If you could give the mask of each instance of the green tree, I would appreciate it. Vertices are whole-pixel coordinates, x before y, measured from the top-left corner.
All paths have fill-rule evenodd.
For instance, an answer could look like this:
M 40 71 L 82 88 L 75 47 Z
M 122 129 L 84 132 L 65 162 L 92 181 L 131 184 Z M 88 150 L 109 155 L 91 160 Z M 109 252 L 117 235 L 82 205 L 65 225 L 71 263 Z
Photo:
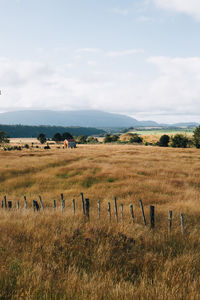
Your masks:
M 84 144 L 88 141 L 87 140 L 86 136 L 82 135 L 78 136 L 77 140 L 76 140 L 78 144 Z
M 40 133 L 37 138 L 40 142 L 42 144 L 44 144 L 46 142 L 46 138 L 45 134 L 41 133 Z
M 55 133 L 52 139 L 53 141 L 57 142 L 62 141 L 62 135 L 59 133 Z
M 171 138 L 167 135 L 165 134 L 161 136 L 159 140 L 158 145 L 161 147 L 168 147 L 170 139 Z
M 68 132 L 64 132 L 62 135 L 62 140 L 64 141 L 66 139 L 73 139 L 73 136 Z
M 181 148 L 186 148 L 188 143 L 188 139 L 185 135 L 181 134 L 177 134 L 173 136 L 172 139 L 172 147 Z
M 194 144 L 196 148 L 200 148 L 200 126 L 199 126 L 197 127 L 196 127 L 193 133 Z
M 86 141 L 88 142 L 86 143 L 94 144 L 98 143 L 98 139 L 94 137 L 88 137 Z
M 103 140 L 104 143 L 108 143 L 112 142 L 112 138 L 110 134 L 106 134 Z
M 117 142 L 119 138 L 119 136 L 117 135 L 112 135 L 111 138 L 112 143 L 113 142 Z
M 0 131 L 0 143 L 9 143 L 9 140 L 7 136 L 7 133 L 3 131 Z

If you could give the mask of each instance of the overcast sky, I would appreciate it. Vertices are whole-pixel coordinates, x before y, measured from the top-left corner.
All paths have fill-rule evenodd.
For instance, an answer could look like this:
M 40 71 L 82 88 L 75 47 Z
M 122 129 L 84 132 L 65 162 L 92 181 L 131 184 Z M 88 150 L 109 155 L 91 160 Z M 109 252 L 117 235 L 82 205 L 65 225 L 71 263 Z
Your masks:
M 161 122 L 200 121 L 200 0 L 0 0 L 0 112 L 24 109 L 50 109 L 63 110 L 94 109 L 125 114 L 132 116 L 139 120 L 149 119 Z

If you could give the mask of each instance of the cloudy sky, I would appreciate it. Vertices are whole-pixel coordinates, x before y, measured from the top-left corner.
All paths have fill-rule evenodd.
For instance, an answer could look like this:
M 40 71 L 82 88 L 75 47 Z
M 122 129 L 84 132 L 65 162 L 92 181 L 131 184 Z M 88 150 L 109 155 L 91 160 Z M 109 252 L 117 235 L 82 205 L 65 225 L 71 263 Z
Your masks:
M 194 121 L 200 121 L 200 0 L 0 0 L 0 112 L 25 109 L 50 109 L 63 110 L 94 109 L 131 115 L 139 120 L 149 119 L 161 122 Z

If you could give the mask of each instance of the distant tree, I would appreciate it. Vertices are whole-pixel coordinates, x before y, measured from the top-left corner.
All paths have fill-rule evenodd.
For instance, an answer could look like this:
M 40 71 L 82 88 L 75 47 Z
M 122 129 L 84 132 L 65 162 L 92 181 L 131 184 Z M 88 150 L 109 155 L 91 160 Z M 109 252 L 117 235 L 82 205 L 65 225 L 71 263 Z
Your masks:
M 73 139 L 73 136 L 68 132 L 66 132 L 62 134 L 62 140 L 69 139 Z
M 87 143 L 94 144 L 98 143 L 98 139 L 94 137 L 88 137 L 86 140 Z
M 62 141 L 62 135 L 59 133 L 55 133 L 52 139 L 53 141 L 57 142 Z
M 84 144 L 88 141 L 87 140 L 86 136 L 82 135 L 78 136 L 77 140 L 76 140 L 78 144 Z
M 131 138 L 130 137 L 129 143 L 142 143 L 143 141 L 142 136 L 141 138 L 138 134 L 134 133 Z
M 117 135 L 112 135 L 111 138 L 112 143 L 113 142 L 117 142 L 119 138 L 119 136 Z
M 110 134 L 106 134 L 103 140 L 104 143 L 108 143 L 112 142 L 112 138 Z
M 9 143 L 9 140 L 7 136 L 7 133 L 3 131 L 0 131 L 0 143 Z
M 168 147 L 170 139 L 171 138 L 167 135 L 165 134 L 161 136 L 159 140 L 158 145 L 161 147 Z
M 193 133 L 194 144 L 196 148 L 200 148 L 200 126 L 199 126 L 197 127 L 196 127 Z
M 40 142 L 42 144 L 44 144 L 46 142 L 46 138 L 45 134 L 41 133 L 40 133 L 37 138 Z
M 171 146 L 173 147 L 180 148 L 186 148 L 188 143 L 188 139 L 185 135 L 181 134 L 177 134 L 172 137 L 172 142 Z

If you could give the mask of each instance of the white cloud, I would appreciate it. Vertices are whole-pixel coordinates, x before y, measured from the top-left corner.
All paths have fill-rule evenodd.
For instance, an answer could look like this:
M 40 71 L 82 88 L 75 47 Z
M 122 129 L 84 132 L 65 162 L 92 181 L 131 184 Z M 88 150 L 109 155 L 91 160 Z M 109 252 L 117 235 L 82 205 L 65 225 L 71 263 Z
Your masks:
M 130 50 L 114 51 L 110 51 L 106 53 L 107 56 L 114 57 L 118 57 L 130 55 L 141 53 L 144 53 L 144 50 L 142 49 L 128 49 Z
M 75 52 L 78 53 L 98 53 L 102 52 L 102 49 L 96 48 L 79 48 L 81 49 L 76 49 Z
M 193 16 L 197 19 L 200 20 L 200 1 L 198 0 L 153 0 L 154 3 L 159 7 L 165 9 L 187 14 Z
M 2 93 L 0 100 L 1 111 L 28 108 L 68 110 L 73 109 L 98 109 L 112 112 L 125 113 L 139 118 L 143 116 L 147 119 L 153 119 L 164 122 L 174 121 L 185 121 L 198 120 L 200 117 L 200 57 L 182 58 L 158 57 L 150 57 L 147 62 L 152 69 L 152 74 L 155 74 L 155 67 L 158 71 L 157 75 L 150 80 L 146 81 L 144 76 L 128 72 L 112 72 L 109 68 L 99 69 L 99 63 L 94 70 L 91 66 L 95 62 L 86 60 L 89 64 L 88 68 L 78 74 L 74 71 L 74 67 L 68 68 L 64 65 L 47 64 L 38 62 L 26 61 L 15 61 L 4 58 L 0 58 L 0 89 Z
M 128 9 L 125 9 L 117 7 L 115 8 L 113 8 L 112 12 L 116 14 L 118 14 L 123 16 L 127 16 L 129 12 Z

